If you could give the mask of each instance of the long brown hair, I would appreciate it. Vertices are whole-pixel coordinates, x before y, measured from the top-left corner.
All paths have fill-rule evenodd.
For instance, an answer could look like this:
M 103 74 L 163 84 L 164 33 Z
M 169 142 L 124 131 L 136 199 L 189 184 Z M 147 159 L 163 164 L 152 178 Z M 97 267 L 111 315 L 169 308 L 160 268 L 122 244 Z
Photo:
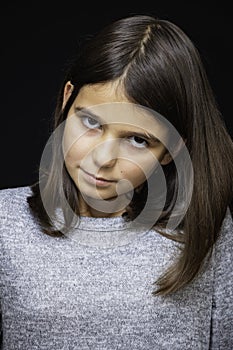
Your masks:
M 190 205 L 179 227 L 184 234 L 171 235 L 167 237 L 182 241 L 182 248 L 176 260 L 156 283 L 159 287 L 153 294 L 167 294 L 176 291 L 190 282 L 196 276 L 218 237 L 226 211 L 231 202 L 233 193 L 233 143 L 217 105 L 198 51 L 196 47 L 182 30 L 171 22 L 146 15 L 135 15 L 119 19 L 91 37 L 81 46 L 66 75 L 58 96 L 54 122 L 54 130 L 64 121 L 71 106 L 79 91 L 84 85 L 102 83 L 119 79 L 128 98 L 132 101 L 156 111 L 166 118 L 186 140 L 186 146 L 190 155 L 194 171 L 194 186 Z M 43 177 L 45 196 L 48 192 L 51 208 L 56 208 L 59 204 L 59 197 L 64 195 L 71 208 L 77 213 L 77 189 L 64 165 L 61 175 L 55 172 L 56 160 L 62 150 L 56 149 L 53 154 L 48 174 Z M 159 230 L 165 227 L 171 213 L 178 186 L 174 161 L 163 167 L 167 183 L 167 196 L 163 213 L 154 226 Z M 55 236 L 63 236 L 61 232 L 55 229 L 43 205 L 38 182 L 31 186 L 34 194 L 27 199 L 33 214 L 38 218 L 44 233 Z M 141 210 L 147 194 L 146 182 L 140 193 L 135 193 L 128 212 L 128 218 L 132 220 Z M 62 110 L 63 95 L 65 83 L 70 80 L 75 87 L 64 109 Z M 64 212 L 68 228 L 72 218 Z

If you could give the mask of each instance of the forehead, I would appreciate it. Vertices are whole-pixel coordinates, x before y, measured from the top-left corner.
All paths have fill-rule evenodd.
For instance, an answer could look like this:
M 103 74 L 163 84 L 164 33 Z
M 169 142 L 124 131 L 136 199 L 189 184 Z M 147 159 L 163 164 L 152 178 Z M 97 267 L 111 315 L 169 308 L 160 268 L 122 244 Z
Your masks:
M 93 105 L 101 103 L 116 102 L 131 102 L 127 98 L 124 92 L 123 86 L 119 83 L 119 79 L 115 81 L 111 81 L 111 82 L 86 85 L 81 88 L 76 98 L 78 102 L 80 100 L 85 101 L 88 103 L 91 101 Z
M 158 113 L 140 105 L 130 102 L 125 95 L 122 88 L 117 84 L 113 82 L 109 83 L 89 85 L 85 86 L 81 89 L 74 102 L 70 112 L 73 113 L 78 109 L 80 114 L 88 113 L 95 118 L 95 116 L 104 124 L 120 125 L 121 129 L 134 130 L 139 129 L 142 131 L 151 133 L 165 141 L 167 138 L 169 127 L 165 118 L 164 118 Z

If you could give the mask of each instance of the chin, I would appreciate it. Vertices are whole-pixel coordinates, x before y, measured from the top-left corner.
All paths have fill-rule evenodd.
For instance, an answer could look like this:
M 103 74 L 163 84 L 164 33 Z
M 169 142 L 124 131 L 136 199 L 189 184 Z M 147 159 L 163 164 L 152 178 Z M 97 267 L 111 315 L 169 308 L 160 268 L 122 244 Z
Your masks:
M 100 191 L 94 188 L 89 190 L 83 189 L 77 186 L 78 189 L 82 196 L 85 197 L 85 196 L 91 199 L 96 200 L 109 200 L 113 199 L 118 196 L 116 193 L 105 193 L 103 192 L 105 191 L 101 190 Z

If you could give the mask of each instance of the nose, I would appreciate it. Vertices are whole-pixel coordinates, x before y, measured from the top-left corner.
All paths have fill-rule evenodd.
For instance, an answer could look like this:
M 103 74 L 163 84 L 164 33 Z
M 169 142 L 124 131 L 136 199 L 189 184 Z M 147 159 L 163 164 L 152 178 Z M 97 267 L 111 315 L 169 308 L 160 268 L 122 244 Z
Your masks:
M 95 146 L 92 152 L 93 161 L 98 168 L 103 167 L 113 167 L 115 164 L 117 160 L 118 154 L 118 143 L 116 139 L 109 139 L 111 140 L 106 140 Z

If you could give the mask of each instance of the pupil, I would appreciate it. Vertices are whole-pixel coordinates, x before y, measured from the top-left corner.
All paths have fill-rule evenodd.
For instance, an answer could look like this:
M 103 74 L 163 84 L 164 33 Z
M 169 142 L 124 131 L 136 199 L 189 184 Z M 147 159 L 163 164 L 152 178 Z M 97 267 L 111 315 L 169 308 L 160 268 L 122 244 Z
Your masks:
M 96 124 L 96 120 L 92 119 L 94 118 L 88 117 L 88 122 L 93 125 L 95 125 Z
M 137 143 L 142 143 L 145 141 L 143 139 L 137 136 L 136 135 L 135 140 Z

